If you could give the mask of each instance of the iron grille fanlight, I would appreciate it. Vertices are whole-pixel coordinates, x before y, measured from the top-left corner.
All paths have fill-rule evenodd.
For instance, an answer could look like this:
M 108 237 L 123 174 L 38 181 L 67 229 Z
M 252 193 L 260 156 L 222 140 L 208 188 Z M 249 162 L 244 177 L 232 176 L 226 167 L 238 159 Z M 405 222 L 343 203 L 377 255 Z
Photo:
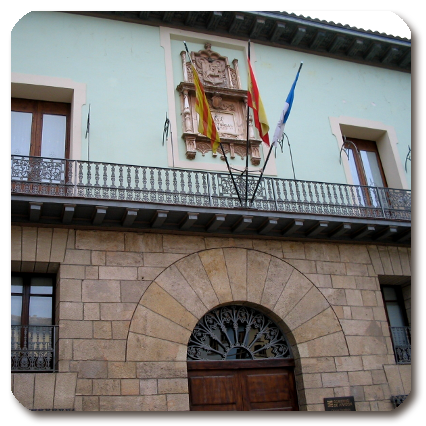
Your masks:
M 243 306 L 225 306 L 210 311 L 197 323 L 189 340 L 187 355 L 187 360 L 257 360 L 271 358 L 292 358 L 290 347 L 284 335 L 274 322 L 263 314 L 251 308 Z

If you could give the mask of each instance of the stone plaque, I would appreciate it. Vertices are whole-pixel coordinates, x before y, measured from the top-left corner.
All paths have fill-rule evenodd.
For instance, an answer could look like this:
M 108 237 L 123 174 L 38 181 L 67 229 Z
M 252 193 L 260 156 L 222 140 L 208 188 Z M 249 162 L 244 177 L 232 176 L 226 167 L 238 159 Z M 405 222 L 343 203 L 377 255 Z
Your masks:
M 324 398 L 325 411 L 356 411 L 355 408 L 354 398 L 353 396 L 349 396 L 347 397 L 340 397 L 328 398 Z
M 233 114 L 224 113 L 218 112 L 213 112 L 212 115 L 216 125 L 216 127 L 219 133 L 223 133 L 232 134 L 236 135 L 237 133 Z

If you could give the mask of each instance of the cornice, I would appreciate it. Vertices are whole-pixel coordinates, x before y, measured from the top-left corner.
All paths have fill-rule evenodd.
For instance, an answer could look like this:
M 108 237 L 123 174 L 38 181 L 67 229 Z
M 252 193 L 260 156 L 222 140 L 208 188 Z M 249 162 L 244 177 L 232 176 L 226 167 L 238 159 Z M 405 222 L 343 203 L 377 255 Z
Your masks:
M 360 29 L 340 24 L 282 12 L 243 12 L 179 11 L 167 12 L 163 11 L 135 12 L 128 11 L 122 12 L 88 12 L 66 12 L 107 19 L 111 19 L 147 25 L 169 27 L 189 30 L 206 34 L 211 34 L 243 40 L 250 40 L 255 43 L 304 52 L 344 60 L 405 72 L 411 72 L 411 40 L 368 30 Z

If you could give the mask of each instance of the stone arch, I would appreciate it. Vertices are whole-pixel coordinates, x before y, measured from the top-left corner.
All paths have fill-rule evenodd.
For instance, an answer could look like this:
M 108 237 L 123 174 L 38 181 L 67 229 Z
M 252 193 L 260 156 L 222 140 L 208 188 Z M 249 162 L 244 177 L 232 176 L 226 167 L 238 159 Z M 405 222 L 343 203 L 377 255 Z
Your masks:
M 186 362 L 186 346 L 193 329 L 200 318 L 214 307 L 225 304 L 238 302 L 260 307 L 283 329 L 291 345 L 298 366 L 299 374 L 303 372 L 303 358 L 344 356 L 349 354 L 345 338 L 339 321 L 331 305 L 317 287 L 303 274 L 287 262 L 272 255 L 255 250 L 242 248 L 215 248 L 194 253 L 179 260 L 164 270 L 150 285 L 143 295 L 134 313 L 129 329 L 126 353 L 126 360 L 140 362 Z

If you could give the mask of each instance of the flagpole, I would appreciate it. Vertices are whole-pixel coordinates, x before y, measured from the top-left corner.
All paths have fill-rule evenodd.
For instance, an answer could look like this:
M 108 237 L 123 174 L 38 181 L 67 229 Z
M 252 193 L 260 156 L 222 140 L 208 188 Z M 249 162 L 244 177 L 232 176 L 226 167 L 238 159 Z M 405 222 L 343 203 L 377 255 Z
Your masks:
M 250 204 L 252 204 L 256 193 L 257 191 L 264 172 L 270 156 L 273 148 L 273 145 L 271 144 L 269 151 L 260 175 L 255 189 L 253 193 L 252 200 L 251 198 Z
M 220 143 L 220 147 L 221 149 L 229 172 L 235 189 L 241 206 L 242 204 L 241 198 L 240 196 L 237 185 L 236 184 L 230 167 L 228 161 L 227 157 L 224 150 L 221 141 Z
M 248 97 L 247 100 L 247 131 L 246 152 L 246 170 L 245 168 L 246 174 L 246 179 L 245 198 L 245 206 L 247 209 L 248 193 L 248 166 L 249 146 L 249 114 Z M 250 62 L 250 38 L 248 41 L 248 58 Z
M 242 204 L 241 198 L 240 196 L 237 185 L 236 184 L 230 167 L 228 161 L 226 154 L 219 137 L 219 143 L 229 172 L 231 176 L 232 181 L 238 197 L 240 204 L 241 206 Z M 196 73 L 195 67 L 192 62 L 192 61 L 187 45 L 185 41 L 183 41 L 185 48 L 189 58 L 190 62 L 193 66 Z M 246 203 L 247 205 L 247 200 Z

